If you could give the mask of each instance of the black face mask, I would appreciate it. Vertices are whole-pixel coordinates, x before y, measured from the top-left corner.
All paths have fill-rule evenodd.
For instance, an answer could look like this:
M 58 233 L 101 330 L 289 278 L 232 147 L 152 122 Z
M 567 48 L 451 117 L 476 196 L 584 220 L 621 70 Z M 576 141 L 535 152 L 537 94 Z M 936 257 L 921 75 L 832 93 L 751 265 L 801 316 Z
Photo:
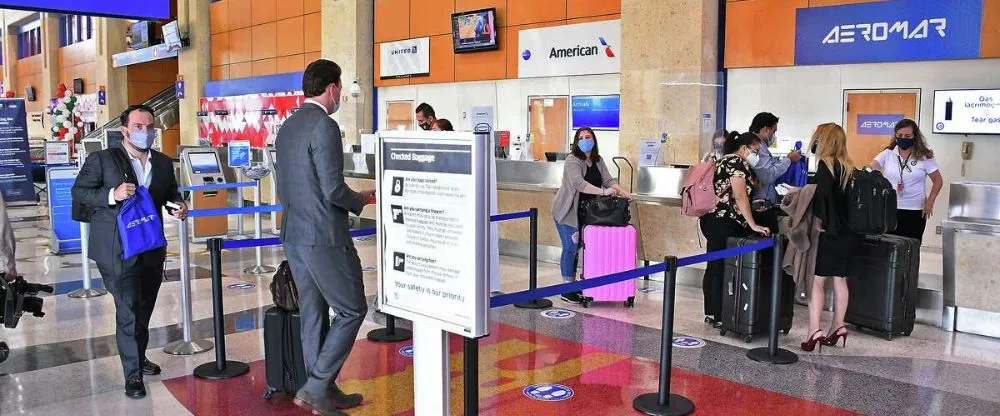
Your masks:
M 818 142 L 813 142 L 810 148 L 810 153 L 815 154 L 813 155 L 817 154 L 818 146 Z

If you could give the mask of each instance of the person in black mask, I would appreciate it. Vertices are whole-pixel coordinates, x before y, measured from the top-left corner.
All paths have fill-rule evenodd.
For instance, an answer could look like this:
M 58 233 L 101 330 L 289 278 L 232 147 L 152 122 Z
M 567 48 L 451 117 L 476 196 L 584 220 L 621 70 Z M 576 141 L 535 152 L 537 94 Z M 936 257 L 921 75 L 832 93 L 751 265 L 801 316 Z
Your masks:
M 943 186 L 944 182 L 932 150 L 928 146 L 916 122 L 909 119 L 904 119 L 895 124 L 893 142 L 871 162 L 872 169 L 879 170 L 897 189 L 897 228 L 891 234 L 912 238 L 922 241 L 927 221 L 932 215 L 935 202 Z M 928 177 L 931 182 L 931 188 L 928 193 L 926 184 Z
M 426 103 L 422 103 L 415 109 L 415 119 L 418 126 L 423 130 L 431 130 L 437 119 L 433 107 Z

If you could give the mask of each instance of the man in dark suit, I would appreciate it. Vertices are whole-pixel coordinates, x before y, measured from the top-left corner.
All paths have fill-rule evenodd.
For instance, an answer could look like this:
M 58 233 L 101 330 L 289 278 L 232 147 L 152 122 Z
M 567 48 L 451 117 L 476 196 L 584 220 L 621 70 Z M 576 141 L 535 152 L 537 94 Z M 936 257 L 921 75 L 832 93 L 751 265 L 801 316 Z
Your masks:
M 277 190 L 284 209 L 281 239 L 298 290 L 304 360 L 308 377 L 304 386 L 296 393 L 295 404 L 318 414 L 329 415 L 343 414 L 338 410 L 358 406 L 362 401 L 361 394 L 346 394 L 337 387 L 336 379 L 350 352 L 367 311 L 361 264 L 350 233 L 348 212 L 359 214 L 366 205 L 374 202 L 374 191 L 359 193 L 349 188 L 344 181 L 343 145 L 339 124 L 329 116 L 339 108 L 342 90 L 341 69 L 336 63 L 322 59 L 309 64 L 303 75 L 303 90 L 306 100 L 302 107 L 284 122 L 275 141 L 277 160 L 275 172 Z M 325 339 L 321 339 L 322 326 L 331 307 L 337 314 Z
M 146 350 L 149 338 L 149 323 L 163 277 L 166 248 L 154 249 L 122 261 L 123 249 L 117 225 L 117 213 L 122 202 L 134 196 L 138 185 L 147 187 L 159 214 L 169 201 L 174 207 L 167 207 L 175 218 L 184 219 L 187 215 L 187 207 L 179 193 L 171 159 L 159 152 L 150 149 L 155 139 L 153 109 L 144 105 L 131 105 L 121 115 L 124 150 L 116 147 L 89 154 L 72 187 L 72 197 L 90 212 L 91 232 L 89 242 L 89 255 L 97 264 L 105 286 L 114 298 L 116 310 L 116 339 L 126 381 L 126 396 L 137 399 L 146 396 L 142 375 L 158 375 L 161 371 L 160 367 L 146 359 Z

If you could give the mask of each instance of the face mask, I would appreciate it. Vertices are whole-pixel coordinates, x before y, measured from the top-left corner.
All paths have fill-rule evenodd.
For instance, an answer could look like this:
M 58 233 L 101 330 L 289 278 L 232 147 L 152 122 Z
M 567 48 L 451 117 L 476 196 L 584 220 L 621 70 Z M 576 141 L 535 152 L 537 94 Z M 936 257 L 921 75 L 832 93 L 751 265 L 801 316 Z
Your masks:
M 594 146 L 594 139 L 581 139 L 578 143 L 578 147 L 581 151 L 585 153 L 589 153 L 593 150 Z
M 818 143 L 814 142 L 811 146 L 810 151 L 811 154 L 816 155 L 818 150 Z
M 340 104 L 339 100 L 335 100 L 333 104 L 333 106 L 330 112 L 330 114 L 334 114 L 334 113 L 338 112 L 339 108 L 340 108 Z
M 128 138 L 131 144 L 135 147 L 141 151 L 148 151 L 152 144 L 153 139 L 150 134 L 150 131 L 146 129 L 138 130 L 140 129 L 130 129 Z
M 911 148 L 914 144 L 914 140 L 913 139 L 909 139 L 897 138 L 895 142 L 899 149 L 903 150 L 907 150 Z
M 747 162 L 749 163 L 750 167 L 756 167 L 760 160 L 760 157 L 758 153 L 754 152 L 753 152 L 748 155 Z

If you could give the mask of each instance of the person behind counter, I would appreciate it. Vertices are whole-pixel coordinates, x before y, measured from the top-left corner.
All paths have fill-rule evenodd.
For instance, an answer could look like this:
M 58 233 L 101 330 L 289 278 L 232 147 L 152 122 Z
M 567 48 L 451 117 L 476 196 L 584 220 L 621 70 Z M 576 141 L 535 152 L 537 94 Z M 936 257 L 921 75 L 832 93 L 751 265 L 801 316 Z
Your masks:
M 727 240 L 732 237 L 746 237 L 756 233 L 770 235 L 770 229 L 755 222 L 749 197 L 752 192 L 754 175 L 751 167 L 758 158 L 762 145 L 762 139 L 754 133 L 740 134 L 734 131 L 726 139 L 723 150 L 726 154 L 717 161 L 714 182 L 715 193 L 718 199 L 716 211 L 700 217 L 700 227 L 707 240 L 707 252 L 722 250 L 727 248 Z M 725 260 L 715 260 L 707 264 L 703 280 L 705 322 L 710 324 L 715 328 L 721 328 L 721 317 Z
M 616 179 L 610 175 L 608 168 L 599 153 L 596 136 L 591 128 L 583 127 L 576 131 L 570 155 L 566 157 L 561 185 L 557 192 L 553 202 L 552 211 L 562 247 L 560 262 L 560 271 L 565 282 L 573 282 L 576 276 L 579 244 L 579 207 L 581 202 L 602 195 L 615 195 L 627 198 L 632 198 L 628 192 L 620 188 Z M 570 303 L 582 303 L 583 299 L 581 291 L 562 294 L 561 299 Z
M 775 186 L 777 181 L 789 168 L 792 163 L 802 158 L 800 151 L 791 151 L 785 159 L 773 157 L 768 147 L 774 143 L 779 119 L 773 113 L 763 112 L 758 114 L 753 118 L 750 128 L 750 133 L 756 134 L 763 142 L 756 162 L 750 165 L 760 182 L 760 186 L 754 192 L 752 196 L 753 200 L 765 200 L 775 205 L 778 201 L 778 195 Z
M 453 127 L 448 119 L 437 119 L 431 127 L 431 131 L 454 131 Z
M 915 239 L 922 241 L 928 218 L 932 215 L 935 202 L 943 186 L 943 179 L 934 156 L 934 152 L 929 147 L 916 122 L 904 118 L 895 125 L 893 142 L 871 162 L 872 169 L 881 171 L 886 179 L 896 186 L 897 194 L 897 228 L 891 234 Z M 928 195 L 926 187 L 926 178 L 931 179 L 932 187 Z
M 426 103 L 420 103 L 415 110 L 415 119 L 419 127 L 423 130 L 431 130 L 432 126 L 437 120 L 433 107 Z
M 711 144 L 712 146 L 710 151 L 709 151 L 703 156 L 702 161 L 718 161 L 724 154 L 724 145 L 729 132 L 725 129 L 719 129 L 713 135 Z

